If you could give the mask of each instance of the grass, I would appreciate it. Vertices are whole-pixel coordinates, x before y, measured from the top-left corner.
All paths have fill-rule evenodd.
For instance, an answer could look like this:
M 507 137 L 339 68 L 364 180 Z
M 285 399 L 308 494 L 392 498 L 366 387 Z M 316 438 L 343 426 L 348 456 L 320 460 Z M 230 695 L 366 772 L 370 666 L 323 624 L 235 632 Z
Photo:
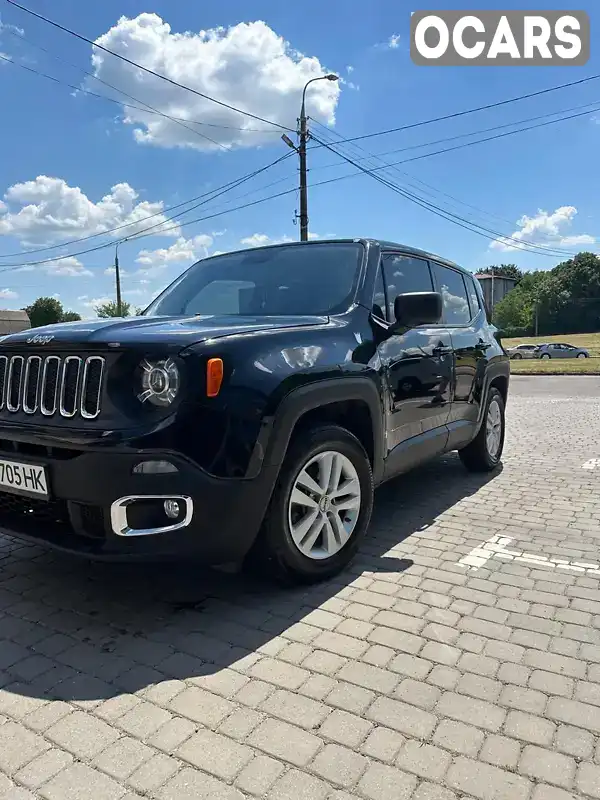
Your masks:
M 534 344 L 556 342 L 563 342 L 587 349 L 590 355 L 589 359 L 549 359 L 541 360 L 533 359 L 511 360 L 511 370 L 513 374 L 541 375 L 545 374 L 564 375 L 600 374 L 600 332 L 599 333 L 513 338 L 501 340 L 504 347 L 509 347 L 521 344 Z
M 551 360 L 511 360 L 511 374 L 537 375 L 600 375 L 600 359 L 592 358 L 587 359 Z
M 502 339 L 502 343 L 506 348 L 520 344 L 534 344 L 555 342 L 572 344 L 573 346 L 582 347 L 588 350 L 591 357 L 600 357 L 600 333 L 566 335 L 512 338 Z

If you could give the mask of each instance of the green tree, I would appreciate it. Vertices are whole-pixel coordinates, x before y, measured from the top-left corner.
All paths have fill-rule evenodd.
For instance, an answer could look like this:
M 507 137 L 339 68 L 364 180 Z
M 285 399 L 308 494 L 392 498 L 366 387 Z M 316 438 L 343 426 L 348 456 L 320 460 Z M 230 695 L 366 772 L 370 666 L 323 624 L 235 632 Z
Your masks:
M 28 315 L 32 328 L 57 323 L 82 319 L 74 312 L 69 311 L 65 312 L 61 302 L 55 298 L 51 297 L 40 297 L 24 309 Z
M 120 314 L 115 301 L 109 301 L 95 307 L 96 314 L 101 318 L 124 317 L 130 316 L 131 304 L 124 301 L 121 302 L 121 310 Z
M 81 316 L 77 313 L 72 311 L 67 311 L 63 313 L 61 321 L 64 322 L 68 322 L 77 321 L 81 320 Z
M 539 296 L 540 333 L 586 333 L 600 330 L 600 257 L 590 252 L 581 252 L 573 258 L 559 264 L 549 273 L 547 281 L 542 285 Z
M 504 277 L 511 278 L 519 282 L 520 282 L 523 277 L 523 272 L 514 264 L 501 264 L 499 265 L 493 265 L 477 270 L 475 274 L 493 274 L 497 277 Z
M 527 292 L 521 290 L 519 286 L 511 291 L 500 301 L 495 305 L 493 316 L 493 321 L 495 325 L 501 329 L 518 328 L 530 328 L 533 322 L 534 306 L 532 299 Z
M 543 287 L 548 279 L 550 273 L 543 271 L 534 271 L 523 273 L 519 284 L 504 297 L 494 308 L 494 322 L 500 329 L 515 328 L 525 328 L 534 333 L 536 309 L 539 305 Z

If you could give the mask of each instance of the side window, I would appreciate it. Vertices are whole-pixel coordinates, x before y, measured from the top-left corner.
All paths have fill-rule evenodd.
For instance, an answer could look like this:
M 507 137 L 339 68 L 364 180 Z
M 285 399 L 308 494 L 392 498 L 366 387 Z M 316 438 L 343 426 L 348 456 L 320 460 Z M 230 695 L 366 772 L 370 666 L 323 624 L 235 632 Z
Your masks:
M 462 273 L 432 262 L 432 266 L 443 301 L 443 323 L 449 325 L 464 325 L 469 323 L 471 316 L 466 288 Z
M 428 263 L 427 261 L 407 255 L 388 253 L 383 255 L 382 262 L 387 290 L 388 310 L 388 319 L 395 320 L 394 303 L 396 296 L 403 293 L 427 291 L 433 291 L 433 285 Z
M 385 286 L 382 267 L 380 266 L 378 270 L 374 291 L 373 300 L 372 313 L 377 317 L 383 320 L 386 320 L 386 299 Z
M 474 278 L 469 276 L 463 276 L 467 289 L 467 290 L 471 313 L 471 318 L 474 318 L 478 313 L 481 307 L 479 296 L 476 289 Z

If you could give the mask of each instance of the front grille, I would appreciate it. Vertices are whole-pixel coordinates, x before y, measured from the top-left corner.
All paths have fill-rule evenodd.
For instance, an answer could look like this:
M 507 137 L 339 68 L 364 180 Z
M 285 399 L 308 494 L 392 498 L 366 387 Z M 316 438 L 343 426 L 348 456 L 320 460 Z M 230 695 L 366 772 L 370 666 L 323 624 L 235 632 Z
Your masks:
M 5 409 L 12 413 L 22 411 L 28 414 L 34 414 L 38 411 L 49 417 L 57 414 L 68 419 L 79 415 L 85 419 L 95 419 L 101 412 L 101 396 L 105 359 L 100 356 L 83 357 L 72 355 L 63 358 L 56 355 L 43 356 L 0 355 L 0 410 Z
M 0 492 L 0 521 L 4 521 L 8 517 L 19 517 L 26 521 L 50 524 L 66 524 L 70 521 L 66 502 L 61 500 L 46 501 Z

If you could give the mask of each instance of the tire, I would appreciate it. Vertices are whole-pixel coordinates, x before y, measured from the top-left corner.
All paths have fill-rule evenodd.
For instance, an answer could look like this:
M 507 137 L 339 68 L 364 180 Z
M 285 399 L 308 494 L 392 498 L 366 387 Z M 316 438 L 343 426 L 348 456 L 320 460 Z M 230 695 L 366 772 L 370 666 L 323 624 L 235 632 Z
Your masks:
M 335 425 L 327 425 L 304 430 L 292 440 L 282 467 L 261 531 L 247 558 L 247 565 L 287 585 L 312 583 L 327 579 L 343 570 L 354 557 L 367 530 L 372 512 L 374 487 L 371 467 L 367 454 L 357 438 L 343 428 Z M 350 529 L 349 538 L 333 555 L 327 556 L 327 544 L 333 541 L 327 537 L 327 523 L 312 547 L 310 558 L 294 540 L 294 518 L 301 521 L 296 523 L 296 539 L 303 520 L 307 520 L 316 509 L 292 502 L 292 492 L 297 489 L 305 500 L 304 488 L 295 483 L 308 466 L 309 475 L 319 476 L 320 483 L 322 466 L 332 455 L 336 464 L 343 463 L 340 486 L 352 476 L 354 483 L 345 485 L 358 486 L 358 500 L 353 494 L 356 509 L 347 511 L 349 516 L 344 521 L 330 505 L 335 499 L 331 500 L 325 495 L 320 498 L 307 489 L 306 493 L 318 500 L 318 516 L 308 530 L 307 543 L 321 520 L 326 518 L 334 522 L 337 515 L 343 528 L 342 535 L 335 537 L 335 546 L 339 545 Z
M 547 353 L 545 353 L 540 356 L 540 359 L 549 359 L 552 357 Z
M 505 432 L 505 408 L 502 396 L 496 388 L 492 387 L 488 393 L 483 419 L 479 432 L 473 441 L 458 453 L 465 467 L 471 472 L 488 472 L 494 470 L 500 463 L 504 444 Z M 488 437 L 488 421 L 491 413 L 499 422 L 497 445 L 492 452 L 490 448 L 491 441 Z
M 512 356 L 513 360 L 519 360 L 523 358 L 522 354 L 518 353 L 517 353 Z
M 587 354 L 583 353 L 579 353 L 577 356 L 578 359 L 583 359 L 588 358 Z

